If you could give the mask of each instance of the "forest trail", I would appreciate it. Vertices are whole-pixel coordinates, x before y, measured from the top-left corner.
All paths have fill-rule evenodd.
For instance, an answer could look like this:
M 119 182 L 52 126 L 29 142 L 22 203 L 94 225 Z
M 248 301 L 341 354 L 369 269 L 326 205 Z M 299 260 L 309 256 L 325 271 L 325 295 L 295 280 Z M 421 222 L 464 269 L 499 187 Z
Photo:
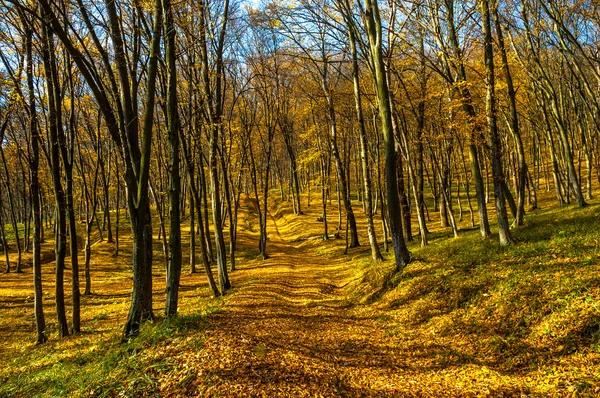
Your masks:
M 235 293 L 227 298 L 223 310 L 207 319 L 211 326 L 196 360 L 189 363 L 197 372 L 196 382 L 191 385 L 209 395 L 216 394 L 224 396 L 352 396 L 397 396 L 398 380 L 406 364 L 397 354 L 377 323 L 376 315 L 359 313 L 347 304 L 346 291 L 356 274 L 349 267 L 350 256 L 333 256 L 320 252 L 310 241 L 322 242 L 316 235 L 298 239 L 299 230 L 309 234 L 315 230 L 307 224 L 315 224 L 316 215 L 309 212 L 289 224 L 270 216 L 268 251 L 270 257 L 264 261 L 241 262 L 238 270 L 231 275 Z

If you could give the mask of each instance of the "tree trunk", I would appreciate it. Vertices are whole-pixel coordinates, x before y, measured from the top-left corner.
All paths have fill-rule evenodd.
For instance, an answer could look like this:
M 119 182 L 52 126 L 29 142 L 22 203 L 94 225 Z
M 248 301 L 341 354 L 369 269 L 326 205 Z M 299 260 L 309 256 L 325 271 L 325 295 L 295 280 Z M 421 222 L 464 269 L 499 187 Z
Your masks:
M 220 183 L 218 170 L 217 151 L 218 127 L 212 127 L 210 158 L 210 168 L 212 201 L 213 223 L 215 236 L 216 252 L 216 256 L 218 273 L 219 289 L 223 295 L 230 287 L 226 263 L 226 249 L 225 245 L 222 225 L 221 202 Z
M 102 229 L 107 231 L 107 243 L 113 243 L 113 238 L 111 217 L 110 212 L 109 181 L 110 175 L 110 160 L 108 167 L 108 177 L 106 176 L 104 168 L 105 168 L 105 163 L 103 160 L 99 160 L 101 168 L 102 176 L 102 185 L 104 196 L 104 204 L 103 209 L 104 215 L 103 220 L 105 224 Z
M 92 294 L 91 289 L 91 273 L 90 269 L 91 253 L 91 232 L 93 224 L 92 225 L 93 215 L 91 220 L 86 221 L 86 236 L 84 252 L 84 261 L 85 279 L 86 283 L 85 288 L 84 295 L 88 296 Z
M 380 261 L 384 259 L 379 248 L 375 231 L 373 216 L 373 197 L 372 190 L 371 171 L 369 165 L 369 159 L 368 142 L 362 105 L 359 74 L 358 58 L 357 54 L 355 32 L 349 25 L 348 32 L 352 56 L 352 71 L 355 107 L 358 122 L 360 149 L 360 160 L 362 171 L 364 190 L 364 210 L 367 223 L 367 229 L 371 252 L 371 257 L 373 261 Z
M 387 207 L 395 257 L 396 271 L 400 271 L 411 261 L 411 256 L 406 246 L 403 236 L 400 204 L 396 174 L 396 159 L 390 98 L 382 51 L 382 29 L 377 0 L 364 0 L 365 10 L 365 20 L 374 68 L 378 102 L 383 134 L 385 150 L 385 169 L 387 193 Z
M 500 245 L 504 246 L 513 243 L 509 228 L 508 217 L 505 204 L 505 193 L 503 188 L 506 186 L 503 173 L 500 142 L 497 125 L 496 108 L 495 83 L 495 75 L 493 53 L 493 47 L 491 29 L 489 5 L 488 0 L 480 0 L 481 13 L 483 21 L 484 45 L 484 57 L 486 68 L 486 112 L 491 152 L 491 158 L 496 210 L 498 223 Z
M 150 163 L 154 109 L 154 97 L 156 89 L 156 80 L 162 21 L 162 12 L 160 0 L 154 0 L 154 16 L 151 45 L 148 66 L 148 86 L 146 95 L 146 111 L 144 116 L 142 134 L 142 143 L 139 162 L 136 161 L 139 172 L 135 175 L 131 169 L 125 171 L 126 178 L 129 213 L 133 238 L 133 289 L 131 305 L 123 332 L 124 339 L 137 334 L 142 322 L 154 318 L 152 307 L 152 233 L 150 205 L 148 198 Z M 108 8 L 113 40 L 121 41 L 116 10 Z M 126 73 L 120 76 L 122 86 L 128 85 Z M 125 67 L 124 59 L 119 59 L 117 63 L 122 71 Z
M 169 254 L 170 258 L 167 279 L 167 284 L 165 316 L 169 317 L 177 314 L 179 289 L 182 263 L 181 243 L 180 210 L 181 183 L 180 176 L 179 134 L 180 124 L 178 113 L 177 92 L 177 79 L 175 51 L 175 28 L 170 0 L 162 0 L 165 23 L 165 47 L 168 79 L 167 104 L 167 122 L 170 157 L 169 178 Z
M 32 49 L 32 43 L 33 31 L 29 22 L 25 17 L 24 12 L 20 14 L 24 32 L 26 59 L 26 68 L 28 99 L 29 133 L 31 152 L 30 160 L 31 182 L 31 193 L 33 220 L 33 270 L 34 292 L 34 308 L 36 324 L 37 338 L 37 345 L 47 341 L 47 337 L 45 334 L 45 319 L 43 309 L 43 300 L 41 264 L 41 245 L 42 211 L 40 201 L 40 189 L 38 173 L 39 169 L 39 132 L 37 128 L 38 124 L 35 99 L 33 62 Z
M 337 124 L 333 99 L 325 81 L 322 82 L 323 88 L 328 106 L 328 112 L 330 127 L 330 145 L 336 168 L 339 181 L 339 186 L 344 204 L 346 213 L 348 220 L 351 235 L 349 248 L 354 248 L 360 246 L 358 235 L 356 221 L 350 199 L 348 188 L 345 168 L 342 162 L 337 143 Z
M 66 252 L 66 211 L 67 207 L 65 193 L 61 181 L 62 175 L 59 142 L 59 136 L 62 132 L 62 122 L 60 106 L 60 88 L 57 84 L 56 67 L 54 60 L 54 44 L 51 32 L 46 28 L 43 33 L 42 56 L 46 78 L 46 85 L 48 100 L 48 126 L 50 141 L 50 154 L 51 172 L 55 197 L 55 212 L 57 216 L 57 228 L 55 232 L 55 299 L 59 338 L 66 337 L 69 333 L 65 307 L 64 286 L 64 276 Z
M 4 168 L 6 179 L 4 183 L 6 189 L 8 200 L 9 212 L 10 214 L 11 224 L 15 238 L 15 241 L 17 249 L 17 261 L 16 272 L 21 273 L 22 251 L 22 245 L 20 239 L 18 224 L 18 221 L 15 209 L 15 204 L 13 198 L 13 193 L 10 182 L 10 176 L 9 171 L 4 153 L 4 149 L 0 148 L 0 154 Z
M 515 221 L 516 225 L 521 226 L 524 222 L 525 208 L 524 210 L 525 200 L 525 187 L 528 170 L 525 158 L 525 151 L 522 140 L 516 104 L 516 93 L 513 82 L 512 75 L 509 65 L 500 19 L 498 13 L 498 4 L 497 0 L 493 0 L 491 9 L 494 20 L 497 39 L 502 61 L 505 80 L 507 87 L 509 128 L 514 137 L 516 145 L 518 162 L 517 181 L 517 211 Z
M 5 269 L 5 273 L 10 273 L 10 261 L 9 257 L 8 244 L 5 233 L 3 214 L 3 205 L 1 195 L 0 197 L 0 240 L 5 257 L 6 268 Z

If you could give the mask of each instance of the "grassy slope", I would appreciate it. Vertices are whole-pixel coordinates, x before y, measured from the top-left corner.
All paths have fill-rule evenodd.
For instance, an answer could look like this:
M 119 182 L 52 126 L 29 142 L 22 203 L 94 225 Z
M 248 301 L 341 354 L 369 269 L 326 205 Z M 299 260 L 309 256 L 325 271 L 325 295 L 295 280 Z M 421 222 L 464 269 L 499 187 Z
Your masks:
M 368 270 L 356 295 L 385 311 L 381 319 L 382 326 L 409 348 L 417 342 L 425 343 L 419 349 L 436 351 L 430 363 L 432 367 L 455 368 L 447 372 L 464 390 L 481 391 L 480 381 L 492 382 L 500 391 L 503 384 L 517 384 L 521 392 L 548 395 L 580 392 L 586 395 L 600 394 L 600 243 L 599 206 L 595 205 L 585 209 L 565 208 L 536 211 L 528 216 L 526 226 L 513 232 L 519 244 L 506 248 L 499 247 L 496 241 L 479 241 L 478 231 L 463 233 L 460 239 L 435 241 L 427 248 L 413 249 L 416 260 L 404 273 L 390 276 L 378 269 Z
M 583 210 L 569 207 L 535 211 L 527 215 L 526 226 L 514 232 L 518 245 L 500 249 L 495 241 L 480 241 L 476 231 L 462 231 L 460 239 L 447 239 L 448 231 L 434 231 L 429 248 L 411 247 L 415 260 L 402 274 L 390 275 L 391 262 L 371 266 L 366 246 L 343 258 L 343 240 L 326 243 L 314 238 L 320 231 L 315 206 L 300 219 L 290 215 L 288 207 L 280 207 L 274 216 L 270 232 L 273 258 L 266 263 L 254 258 L 256 234 L 250 227 L 240 234 L 240 270 L 232 276 L 236 289 L 223 301 L 210 300 L 202 275 L 183 277 L 182 318 L 166 323 L 161 321 L 144 326 L 141 336 L 123 345 L 117 341 L 127 308 L 127 294 L 131 286 L 126 260 L 112 260 L 105 244 L 95 245 L 96 294 L 83 301 L 83 334 L 59 342 L 53 334 L 49 343 L 40 347 L 34 346 L 29 273 L 24 277 L 12 275 L 0 287 L 0 328 L 6 343 L 0 349 L 3 365 L 0 374 L 0 396 L 144 395 L 195 394 L 233 396 L 251 395 L 242 387 L 255 382 L 240 378 L 248 372 L 256 376 L 257 394 L 321 394 L 326 396 L 379 395 L 451 396 L 482 395 L 564 395 L 572 393 L 590 397 L 600 393 L 600 249 L 599 206 L 595 204 Z M 277 372 L 291 372 L 292 364 L 301 363 L 306 385 L 283 374 L 277 383 L 266 383 L 278 363 L 293 354 L 295 359 Z M 47 266 L 45 276 L 49 329 L 53 333 L 51 268 Z M 164 273 L 159 259 L 156 265 L 156 302 L 163 306 Z M 277 346 L 287 339 L 315 345 L 303 350 Z M 310 316 L 306 329 L 300 332 L 290 329 Z M 247 315 L 257 312 L 270 319 L 268 325 Z M 244 214 L 240 226 L 251 225 L 253 214 Z M 319 344 L 332 346 L 332 353 L 318 353 Z M 224 365 L 238 370 L 224 377 Z M 377 369 L 354 361 L 378 363 Z M 346 347 L 353 341 L 359 342 L 356 349 Z

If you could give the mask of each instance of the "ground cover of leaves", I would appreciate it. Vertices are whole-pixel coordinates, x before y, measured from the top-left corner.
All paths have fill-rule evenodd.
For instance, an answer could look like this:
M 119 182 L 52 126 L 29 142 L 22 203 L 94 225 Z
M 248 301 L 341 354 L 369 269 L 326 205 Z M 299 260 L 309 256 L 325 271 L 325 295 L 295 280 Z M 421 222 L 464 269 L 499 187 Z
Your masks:
M 196 396 L 249 397 L 296 396 L 300 397 L 421 396 L 600 396 L 600 233 L 597 203 L 581 211 L 572 207 L 538 210 L 528 215 L 527 225 L 513 233 L 519 242 L 511 248 L 500 248 L 494 240 L 482 242 L 464 220 L 460 239 L 448 239 L 449 231 L 432 229 L 431 246 L 422 249 L 411 243 L 414 260 L 401 274 L 392 275 L 392 261 L 371 265 L 365 235 L 362 247 L 344 255 L 344 239 L 322 242 L 317 206 L 305 207 L 305 215 L 293 216 L 287 204 L 272 204 L 269 225 L 268 260 L 256 257 L 257 230 L 251 202 L 245 200 L 241 225 L 238 270 L 230 274 L 234 288 L 223 300 L 210 298 L 202 275 L 183 275 L 180 318 L 146 324 L 139 337 L 122 344 L 118 339 L 126 312 L 131 283 L 126 251 L 116 260 L 110 256 L 110 246 L 101 242 L 95 246 L 94 295 L 83 299 L 83 334 L 60 341 L 53 334 L 51 264 L 44 267 L 50 343 L 34 346 L 30 275 L 4 275 L 0 287 L 1 345 L 0 396 Z M 155 269 L 155 298 L 157 315 L 164 309 L 164 267 L 158 260 Z

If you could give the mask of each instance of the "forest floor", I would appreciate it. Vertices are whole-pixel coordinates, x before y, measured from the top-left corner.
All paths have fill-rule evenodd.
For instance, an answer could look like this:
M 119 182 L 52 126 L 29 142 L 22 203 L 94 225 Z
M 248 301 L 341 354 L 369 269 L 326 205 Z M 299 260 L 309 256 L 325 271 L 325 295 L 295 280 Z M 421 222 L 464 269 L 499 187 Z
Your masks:
M 120 334 L 127 313 L 131 282 L 126 236 L 121 243 L 122 255 L 112 258 L 113 245 L 101 242 L 94 246 L 92 295 L 82 301 L 82 334 L 58 340 L 53 312 L 52 262 L 44 266 L 45 301 L 50 342 L 35 346 L 30 266 L 21 274 L 0 275 L 0 397 L 23 396 L 199 396 L 245 397 L 300 396 L 328 397 L 389 396 L 600 396 L 600 205 L 596 202 L 584 209 L 549 207 L 528 213 L 526 225 L 513 232 L 518 244 L 501 249 L 495 240 L 481 241 L 465 215 L 460 238 L 452 240 L 450 231 L 432 226 L 431 245 L 423 249 L 411 243 L 414 260 L 401 274 L 392 274 L 392 261 L 371 265 L 366 235 L 361 235 L 363 246 L 344 255 L 345 239 L 322 240 L 318 206 L 304 207 L 305 215 L 293 216 L 287 203 L 271 205 L 267 261 L 257 257 L 258 226 L 251 202 L 246 199 L 240 219 L 238 270 L 230 274 L 233 288 L 225 298 L 210 299 L 203 274 L 183 274 L 180 318 L 146 323 L 139 337 L 120 343 Z M 164 266 L 157 240 L 155 272 L 155 314 L 164 312 Z M 360 229 L 365 230 L 360 212 L 356 211 Z M 333 220 L 337 206 L 332 204 L 329 215 Z M 330 220 L 330 232 L 337 224 Z

